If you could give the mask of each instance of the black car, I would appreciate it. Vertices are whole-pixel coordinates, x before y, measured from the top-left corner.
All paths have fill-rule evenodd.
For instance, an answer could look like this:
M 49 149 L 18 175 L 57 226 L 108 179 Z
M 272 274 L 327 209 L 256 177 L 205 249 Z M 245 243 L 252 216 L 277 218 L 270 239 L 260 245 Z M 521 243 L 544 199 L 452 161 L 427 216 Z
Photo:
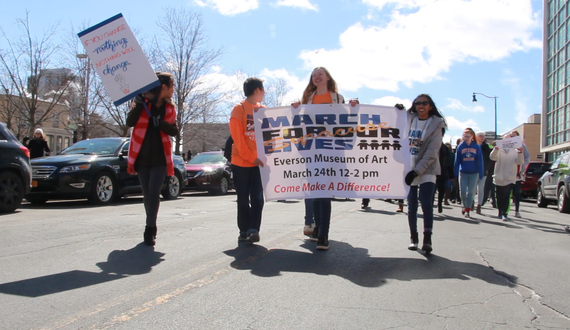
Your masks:
M 7 127 L 5 123 L 0 123 L 0 212 L 13 212 L 20 206 L 25 194 L 29 192 L 31 187 L 31 178 L 30 153 L 28 149 L 19 142 L 19 141 Z
M 31 161 L 32 169 L 32 189 L 26 196 L 27 200 L 33 204 L 39 204 L 44 203 L 48 200 L 61 199 L 86 199 L 95 204 L 106 204 L 117 200 L 122 196 L 143 193 L 137 176 L 127 173 L 127 159 L 129 143 L 129 138 L 121 137 L 114 138 L 99 138 L 80 141 L 65 149 L 55 156 L 36 158 Z M 167 199 L 175 199 L 180 195 L 185 183 L 186 173 L 182 157 L 174 155 L 175 176 L 166 177 L 162 192 L 163 197 Z
M 558 211 L 562 213 L 570 213 L 570 151 L 559 156 L 552 164 L 549 170 L 542 175 L 538 181 L 537 194 L 537 207 L 545 207 L 550 203 L 557 203 Z

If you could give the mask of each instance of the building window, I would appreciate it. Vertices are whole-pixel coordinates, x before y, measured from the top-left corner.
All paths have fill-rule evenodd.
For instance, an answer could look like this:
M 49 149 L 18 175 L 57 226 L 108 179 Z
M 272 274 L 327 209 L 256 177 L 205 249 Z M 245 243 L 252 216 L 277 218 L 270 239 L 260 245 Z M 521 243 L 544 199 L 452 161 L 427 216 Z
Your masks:
M 54 136 L 52 135 L 46 135 L 48 146 L 50 150 L 53 150 L 54 144 Z
M 56 153 L 58 153 L 62 150 L 62 146 L 63 140 L 61 136 L 58 136 L 57 139 Z

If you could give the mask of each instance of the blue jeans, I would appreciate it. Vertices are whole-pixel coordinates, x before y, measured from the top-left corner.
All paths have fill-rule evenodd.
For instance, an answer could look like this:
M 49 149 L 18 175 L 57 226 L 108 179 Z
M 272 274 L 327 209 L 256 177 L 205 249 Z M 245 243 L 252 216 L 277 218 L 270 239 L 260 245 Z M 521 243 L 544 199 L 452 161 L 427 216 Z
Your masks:
M 484 204 L 485 200 L 485 198 L 488 194 L 485 193 L 486 180 L 486 176 L 483 177 L 483 178 L 478 181 L 477 188 L 477 192 L 478 202 L 477 204 L 482 206 Z
M 432 233 L 433 224 L 433 199 L 435 188 L 435 183 L 431 182 L 423 183 L 418 186 L 411 186 L 407 199 L 408 201 L 408 219 L 410 232 L 417 232 L 417 221 L 418 199 L 421 204 L 423 214 L 424 226 L 424 232 Z M 418 196 L 418 189 L 419 191 L 419 199 Z
M 318 227 L 318 235 L 323 236 L 328 235 L 330 226 L 331 215 L 332 207 L 332 198 L 317 198 L 313 200 L 313 205 L 314 215 L 316 227 Z
M 160 202 L 160 196 L 162 185 L 165 179 L 167 170 L 166 169 L 166 165 L 162 166 L 139 166 L 137 173 L 143 194 L 143 202 L 146 214 L 146 226 L 155 227 L 156 225 Z
M 474 200 L 475 194 L 476 189 L 479 178 L 479 173 L 460 173 L 460 192 L 462 201 L 465 208 L 471 208 Z
M 263 190 L 259 167 L 243 167 L 232 165 L 232 169 L 234 181 L 234 185 L 237 195 L 237 224 L 241 234 L 246 234 L 254 232 L 259 232 L 261 223 L 262 211 L 264 205 Z
M 315 222 L 314 218 L 314 214 L 313 199 L 306 199 L 304 200 L 305 208 L 305 225 L 311 225 Z

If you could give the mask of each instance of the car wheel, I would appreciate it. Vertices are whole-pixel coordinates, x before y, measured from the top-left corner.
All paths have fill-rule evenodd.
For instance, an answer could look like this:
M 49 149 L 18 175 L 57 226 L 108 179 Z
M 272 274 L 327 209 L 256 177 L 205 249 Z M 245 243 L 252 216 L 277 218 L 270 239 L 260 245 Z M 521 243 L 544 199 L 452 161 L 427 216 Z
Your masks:
M 24 193 L 25 189 L 21 179 L 15 173 L 8 171 L 0 174 L 0 212 L 13 212 L 20 206 L 22 201 L 24 197 Z
M 229 189 L 229 182 L 227 178 L 226 177 L 222 177 L 220 181 L 219 187 L 218 188 L 218 192 L 221 194 L 227 194 Z
M 558 191 L 558 211 L 561 213 L 570 213 L 570 201 L 568 197 L 566 195 L 566 190 L 565 186 L 561 186 Z
M 162 196 L 166 199 L 171 200 L 177 199 L 180 195 L 182 190 L 181 184 L 182 180 L 181 180 L 179 175 L 175 173 L 175 175 L 169 177 L 167 185 L 165 189 L 161 192 Z
M 541 208 L 545 208 L 548 204 L 548 201 L 545 199 L 540 187 L 538 187 L 537 192 L 537 206 Z
M 98 174 L 94 180 L 90 199 L 89 199 L 91 203 L 96 204 L 105 204 L 113 202 L 117 197 L 118 194 L 116 185 L 115 184 L 115 179 L 107 173 L 103 172 Z

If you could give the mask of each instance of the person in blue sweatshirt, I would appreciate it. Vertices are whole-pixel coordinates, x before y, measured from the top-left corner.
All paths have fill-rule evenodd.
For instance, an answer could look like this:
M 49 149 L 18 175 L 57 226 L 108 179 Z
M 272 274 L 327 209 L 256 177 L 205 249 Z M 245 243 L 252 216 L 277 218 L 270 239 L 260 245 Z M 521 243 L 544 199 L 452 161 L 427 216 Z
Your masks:
M 455 177 L 459 179 L 461 199 L 463 203 L 462 212 L 466 218 L 470 218 L 470 213 L 473 203 L 477 185 L 479 180 L 483 178 L 484 174 L 484 166 L 482 150 L 478 144 L 474 141 L 475 137 L 475 133 L 473 129 L 467 127 L 463 132 L 463 142 L 457 147 L 456 154 L 454 171 Z

